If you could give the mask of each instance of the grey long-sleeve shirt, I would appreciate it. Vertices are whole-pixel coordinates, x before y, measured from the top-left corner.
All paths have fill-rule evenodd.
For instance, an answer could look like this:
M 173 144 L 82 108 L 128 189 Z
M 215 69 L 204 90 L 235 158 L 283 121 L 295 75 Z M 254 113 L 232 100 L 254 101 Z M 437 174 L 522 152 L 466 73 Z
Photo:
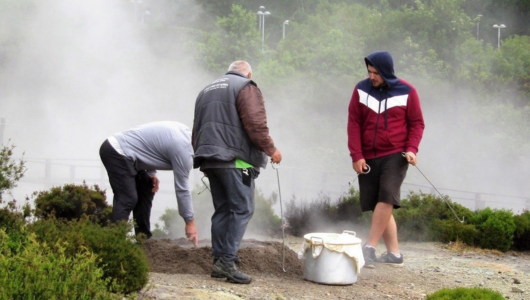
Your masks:
M 167 121 L 150 123 L 138 126 L 114 135 L 125 155 L 129 157 L 135 162 L 135 166 L 137 170 L 146 170 L 151 174 L 156 173 L 156 170 L 172 170 L 174 174 L 174 183 L 179 213 L 186 223 L 194 219 L 191 192 L 189 186 L 189 175 L 193 165 L 193 156 L 194 152 L 191 143 L 191 130 L 185 125 L 177 122 Z

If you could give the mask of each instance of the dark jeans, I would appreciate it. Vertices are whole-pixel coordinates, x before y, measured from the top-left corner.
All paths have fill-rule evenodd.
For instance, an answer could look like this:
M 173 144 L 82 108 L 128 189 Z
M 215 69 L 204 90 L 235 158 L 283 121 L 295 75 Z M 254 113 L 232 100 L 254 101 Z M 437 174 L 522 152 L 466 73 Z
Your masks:
M 100 147 L 100 157 L 107 171 L 110 183 L 114 196 L 113 201 L 112 222 L 124 221 L 128 221 L 131 211 L 133 212 L 133 218 L 135 222 L 135 234 L 143 233 L 148 237 L 152 236 L 150 229 L 150 216 L 154 194 L 152 191 L 153 185 L 152 180 L 146 171 L 137 171 L 134 166 L 134 162 L 126 156 L 119 154 L 110 144 L 107 139 Z
M 209 179 L 215 211 L 211 219 L 212 223 L 211 231 L 212 237 L 212 255 L 217 258 L 222 257 L 226 261 L 233 261 L 238 259 L 237 254 L 248 224 L 254 212 L 254 180 L 258 173 L 253 169 L 246 169 L 250 177 L 247 185 L 243 181 L 245 176 L 242 169 L 230 168 L 213 168 L 204 170 Z

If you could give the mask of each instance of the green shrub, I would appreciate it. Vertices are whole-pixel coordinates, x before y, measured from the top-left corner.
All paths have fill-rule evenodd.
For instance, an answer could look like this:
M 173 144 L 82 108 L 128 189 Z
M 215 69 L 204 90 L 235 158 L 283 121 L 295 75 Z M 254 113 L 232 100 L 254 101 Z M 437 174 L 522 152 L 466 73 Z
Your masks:
M 434 238 L 433 240 L 445 243 L 459 241 L 464 243 L 470 246 L 474 245 L 479 233 L 475 226 L 471 224 L 463 224 L 453 219 L 448 220 L 433 220 L 431 225 Z
M 260 190 L 256 188 L 255 197 L 255 211 L 248 225 L 248 231 L 257 234 L 269 236 L 280 236 L 282 228 L 281 220 L 275 213 L 272 207 L 276 203 L 278 198 L 277 194 L 273 193 L 269 198 L 266 198 Z
M 453 289 L 445 288 L 438 291 L 427 296 L 425 300 L 478 300 L 476 299 L 485 300 L 504 300 L 505 298 L 499 293 L 490 289 L 480 288 L 464 288 L 461 287 Z
M 514 217 L 514 222 L 515 220 L 516 227 L 514 235 L 514 243 L 513 245 L 516 250 L 522 251 L 526 251 L 530 250 L 530 211 L 524 211 L 523 213 Z
M 459 223 L 449 206 L 450 205 L 460 219 L 467 219 L 473 215 L 470 210 L 456 203 L 451 202 L 448 198 L 442 199 L 442 198 L 431 194 L 417 193 L 410 192 L 405 199 L 401 200 L 402 208 L 394 210 L 394 215 L 398 228 L 399 238 L 402 240 L 427 241 L 435 241 L 437 238 L 446 236 L 450 239 L 454 235 L 469 235 L 468 228 L 454 225 L 453 227 L 443 227 L 452 231 L 445 234 L 439 226 L 443 224 L 448 225 L 454 222 Z M 466 230 L 466 233 L 459 233 L 456 229 Z M 439 221 L 448 221 L 446 223 Z
M 28 204 L 24 205 L 22 211 L 17 208 L 15 199 L 7 203 L 5 207 L 0 208 L 0 228 L 5 230 L 8 234 L 13 231 L 20 231 L 25 224 L 25 218 L 30 215 L 30 209 Z
M 248 231 L 254 234 L 272 236 L 279 236 L 281 233 L 281 219 L 274 213 L 273 206 L 277 200 L 277 195 L 273 193 L 269 198 L 266 198 L 260 190 L 256 188 L 254 197 L 255 201 L 255 211 L 253 216 L 248 225 Z M 195 224 L 198 230 L 199 238 L 203 236 L 209 236 L 211 231 L 211 217 L 214 213 L 214 209 L 211 194 L 204 186 L 198 186 L 192 192 L 195 220 Z M 154 238 L 172 238 L 170 239 L 180 238 L 185 236 L 185 224 L 183 220 L 179 215 L 178 209 L 174 208 L 167 208 L 164 213 L 159 219 L 162 223 L 162 225 L 155 224 L 155 230 L 152 231 Z
M 54 187 L 47 191 L 42 191 L 34 194 L 35 200 L 35 216 L 38 218 L 47 218 L 54 217 L 58 219 L 74 220 L 78 220 L 86 215 L 90 220 L 99 224 L 105 225 L 110 223 L 111 217 L 112 207 L 107 204 L 105 192 L 95 185 L 90 189 L 84 182 L 83 185 L 67 184 L 62 187 Z
M 36 234 L 39 241 L 53 246 L 58 241 L 62 242 L 66 254 L 73 256 L 84 248 L 89 250 L 98 256 L 98 265 L 104 272 L 103 277 L 110 283 L 109 287 L 110 291 L 125 294 L 141 290 L 148 282 L 149 263 L 139 240 L 134 236 L 129 236 L 132 225 L 128 223 L 122 222 L 103 227 L 84 218 L 79 220 L 63 221 L 50 218 L 37 221 L 29 226 Z
M 15 240 L 0 229 L 0 299 L 26 300 L 39 299 L 67 299 L 85 300 L 98 299 L 102 300 L 111 299 L 120 299 L 106 291 L 107 282 L 102 278 L 103 272 L 97 265 L 97 259 L 95 255 L 86 249 L 82 249 L 73 256 L 67 255 L 64 248 L 60 243 L 56 243 L 53 248 L 44 243 L 40 243 L 36 241 L 34 233 L 21 239 L 19 235 Z
M 293 197 L 287 204 L 285 217 L 289 226 L 289 232 L 291 235 L 300 237 L 308 233 L 321 231 L 331 224 L 334 224 L 328 214 L 334 210 L 331 207 L 330 199 L 321 195 L 320 199 L 313 200 L 309 202 L 305 201 L 297 201 L 297 199 Z
M 478 212 L 470 221 L 472 225 L 473 223 L 479 232 L 477 239 L 478 246 L 487 249 L 496 249 L 505 252 L 511 248 L 516 227 L 512 211 L 505 210 L 493 210 L 489 208 L 486 208 Z
M 335 215 L 330 216 L 337 222 L 343 221 L 357 223 L 364 223 L 362 218 L 363 214 L 361 210 L 360 201 L 360 195 L 358 190 L 351 188 L 348 193 L 340 197 L 335 205 L 336 206 Z

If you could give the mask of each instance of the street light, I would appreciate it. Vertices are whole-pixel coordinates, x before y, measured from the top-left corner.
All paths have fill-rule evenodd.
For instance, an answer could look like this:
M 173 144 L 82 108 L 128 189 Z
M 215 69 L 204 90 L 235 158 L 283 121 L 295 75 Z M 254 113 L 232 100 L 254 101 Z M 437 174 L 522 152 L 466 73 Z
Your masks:
M 265 17 L 266 15 L 270 15 L 270 12 L 268 11 L 264 12 L 260 11 L 258 11 L 258 16 L 259 14 L 262 18 L 262 50 L 263 53 L 264 49 L 264 39 L 265 21 Z
M 264 6 L 260 6 L 259 9 L 258 13 L 257 13 L 259 16 L 259 27 L 260 31 L 262 27 L 262 14 L 260 14 L 262 10 L 266 9 L 265 8 Z
M 141 4 L 142 4 L 142 0 L 131 0 L 129 1 L 135 5 L 134 8 L 134 19 L 136 23 L 138 20 L 138 15 L 137 13 L 138 9 L 138 5 Z
M 477 14 L 477 40 L 479 40 L 479 26 L 480 20 L 482 16 L 480 13 L 478 16 Z
M 285 25 L 288 25 L 289 24 L 289 20 L 285 20 L 283 23 L 283 39 L 285 39 Z
M 497 28 L 498 30 L 498 49 L 500 46 L 500 31 L 502 28 L 506 28 L 507 27 L 503 24 L 499 25 L 495 24 L 494 26 L 493 24 L 493 28 Z

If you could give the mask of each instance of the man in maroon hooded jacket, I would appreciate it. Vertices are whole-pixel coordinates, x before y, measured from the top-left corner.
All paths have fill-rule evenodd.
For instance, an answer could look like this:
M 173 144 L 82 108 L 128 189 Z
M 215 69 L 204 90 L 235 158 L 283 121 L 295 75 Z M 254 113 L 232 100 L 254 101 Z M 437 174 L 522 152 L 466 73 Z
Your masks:
M 375 262 L 383 263 L 399 267 L 403 266 L 403 256 L 400 252 L 397 235 L 397 227 L 393 214 L 393 209 L 400 207 L 400 189 L 407 172 L 408 164 L 416 165 L 416 156 L 423 133 L 424 123 L 420 102 L 415 88 L 411 84 L 394 76 L 393 60 L 391 54 L 385 51 L 378 51 L 368 55 L 365 59 L 369 77 L 356 85 L 349 105 L 348 128 L 348 145 L 353 164 L 353 168 L 359 175 L 360 198 L 362 211 L 373 211 L 372 221 L 368 239 L 363 249 L 366 268 L 375 268 Z M 377 259 L 374 250 L 382 236 L 385 243 L 387 251 Z

